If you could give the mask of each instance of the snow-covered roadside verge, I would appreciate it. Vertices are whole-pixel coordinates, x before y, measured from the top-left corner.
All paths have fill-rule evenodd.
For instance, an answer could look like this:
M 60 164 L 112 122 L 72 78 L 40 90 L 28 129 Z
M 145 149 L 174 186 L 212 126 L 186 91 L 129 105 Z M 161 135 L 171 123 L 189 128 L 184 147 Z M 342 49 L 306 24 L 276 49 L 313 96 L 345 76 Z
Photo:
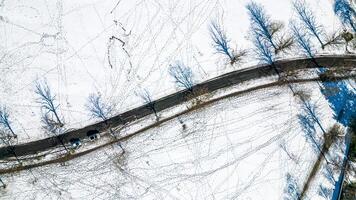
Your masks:
M 23 187 L 40 187 L 37 182 L 45 181 L 40 178 L 36 178 L 44 169 L 48 174 L 60 169 L 61 176 L 57 177 L 66 198 L 78 198 L 87 193 L 92 195 L 97 192 L 97 198 L 113 198 L 143 194 L 139 198 L 161 197 L 182 198 L 189 198 L 185 195 L 189 191 L 202 198 L 231 198 L 238 196 L 242 198 L 263 199 L 274 199 L 278 197 L 294 195 L 289 190 L 290 184 L 294 188 L 301 188 L 308 174 L 305 169 L 311 168 L 317 156 L 312 144 L 307 140 L 298 120 L 298 114 L 302 113 L 299 100 L 292 96 L 290 91 L 285 86 L 267 90 L 263 90 L 243 96 L 234 97 L 214 103 L 206 108 L 186 115 L 148 131 L 123 143 L 127 154 L 121 157 L 119 147 L 114 145 L 76 159 L 66 162 L 66 166 L 52 165 L 21 172 L 6 176 L 5 180 L 10 180 L 9 189 L 20 182 Z M 330 128 L 335 122 L 332 118 L 332 113 L 326 101 L 320 93 L 315 82 L 295 86 L 308 92 L 317 106 L 318 115 L 326 129 Z M 319 174 L 314 182 L 321 182 L 326 188 L 333 186 L 326 184 L 323 174 Z M 82 183 L 87 186 L 89 190 L 78 194 L 74 193 L 76 187 L 83 188 Z M 73 184 L 69 177 L 65 174 L 69 172 L 81 181 Z M 319 199 L 318 191 L 310 190 L 307 195 Z M 108 188 L 102 188 L 104 183 L 109 184 L 114 187 L 116 191 L 107 191 Z M 34 181 L 34 185 L 21 182 L 23 178 Z M 44 194 L 29 191 L 28 193 L 39 198 Z M 49 195 L 54 198 L 57 194 L 52 187 Z M 99 184 L 94 186 L 88 186 L 89 182 Z M 133 191 L 132 184 L 139 184 Z M 320 131 L 317 132 L 318 137 L 322 138 Z M 120 179 L 125 186 L 119 185 Z M 234 176 L 236 180 L 227 179 Z M 32 172 L 31 177 L 25 175 Z M 104 164 L 106 168 L 99 168 Z M 98 183 L 98 179 L 105 182 Z M 229 180 L 229 184 L 223 181 Z M 97 173 L 102 175 L 93 175 Z
M 242 93 L 251 89 L 253 90 L 265 85 L 269 86 L 268 85 L 275 82 L 277 80 L 275 76 L 270 76 L 254 80 L 246 81 L 239 84 L 234 85 L 231 87 L 226 88 L 195 97 L 182 104 L 179 104 L 175 106 L 165 110 L 158 113 L 159 120 L 164 120 L 168 118 L 171 118 L 185 112 L 191 108 L 195 106 L 200 106 L 196 104 L 199 102 L 201 103 L 206 102 L 215 101 L 235 93 Z M 113 127 L 112 130 L 115 134 L 115 137 L 119 139 L 132 134 L 140 130 L 145 127 L 149 126 L 157 122 L 157 119 L 153 114 L 139 119 L 131 123 L 126 124 L 123 126 Z M 58 146 L 58 147 L 51 149 L 47 151 L 32 155 L 26 156 L 18 156 L 16 157 L 23 161 L 21 165 L 25 165 L 39 163 L 55 159 L 59 157 L 63 157 L 67 153 L 63 146 Z M 86 137 L 82 142 L 83 146 L 78 150 L 76 150 L 76 153 L 84 152 L 91 149 L 99 147 L 116 139 L 111 135 L 109 129 L 107 131 L 100 133 L 101 138 L 97 141 L 91 141 Z M 10 158 L 1 163 L 1 168 L 11 168 L 19 165 L 18 160 L 14 158 Z M 70 149 L 72 148 L 70 144 L 66 144 L 67 148 Z

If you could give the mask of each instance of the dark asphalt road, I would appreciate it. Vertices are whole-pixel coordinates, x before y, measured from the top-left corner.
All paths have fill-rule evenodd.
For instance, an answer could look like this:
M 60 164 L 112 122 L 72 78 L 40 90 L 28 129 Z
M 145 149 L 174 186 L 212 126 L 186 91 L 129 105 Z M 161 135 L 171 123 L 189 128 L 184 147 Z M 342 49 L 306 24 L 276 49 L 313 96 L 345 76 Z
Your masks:
M 56 137 L 50 137 L 27 143 L 4 147 L 0 147 L 0 159 L 17 156 L 22 156 L 29 155 L 44 151 L 61 145 L 61 141 L 67 144 L 71 138 L 83 138 L 87 137 L 87 132 L 91 130 L 97 130 L 101 132 L 106 130 L 110 127 L 116 127 L 136 120 L 154 113 L 146 104 L 115 116 L 107 120 L 107 122 L 101 122 L 87 126 L 83 128 L 67 132 Z M 193 91 L 198 91 L 211 92 L 226 87 L 246 81 L 268 76 L 275 75 L 275 70 L 269 65 L 257 65 L 257 66 L 228 73 L 206 81 L 198 84 L 193 87 Z M 352 67 L 356 66 L 356 56 L 346 55 L 341 56 L 319 56 L 315 58 L 316 62 L 321 66 L 332 67 Z M 189 91 L 183 90 L 154 101 L 155 108 L 157 112 L 161 111 L 187 101 L 187 95 L 189 95 Z M 299 59 L 277 61 L 275 64 L 281 72 L 293 71 L 299 69 L 314 68 L 316 67 L 310 59 L 301 58 Z

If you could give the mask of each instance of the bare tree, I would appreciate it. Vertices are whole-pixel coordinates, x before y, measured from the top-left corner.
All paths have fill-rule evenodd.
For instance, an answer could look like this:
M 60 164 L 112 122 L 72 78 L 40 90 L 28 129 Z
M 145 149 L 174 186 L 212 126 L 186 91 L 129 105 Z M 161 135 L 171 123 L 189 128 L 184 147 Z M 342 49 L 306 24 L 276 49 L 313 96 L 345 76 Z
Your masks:
M 152 97 L 149 91 L 145 89 L 140 92 L 135 94 L 138 96 L 142 99 L 147 108 L 151 110 L 151 112 L 152 110 L 155 116 L 157 121 L 159 120 L 159 116 L 158 116 L 155 103 L 152 99 Z
M 100 94 L 95 94 L 93 93 L 89 95 L 86 106 L 90 114 L 93 118 L 97 118 L 103 120 L 103 121 L 107 121 L 108 117 L 112 114 L 113 108 L 113 106 L 111 106 L 103 102 L 102 97 Z
M 12 124 L 9 118 L 10 116 L 10 115 L 6 106 L 0 106 L 0 125 L 4 126 L 2 127 L 4 128 L 11 132 L 12 136 L 15 138 L 17 138 L 17 135 L 15 134 L 11 125 Z
M 86 107 L 89 112 L 91 117 L 103 120 L 106 125 L 108 126 L 109 132 L 115 139 L 117 137 L 114 132 L 112 128 L 108 122 L 107 123 L 108 118 L 112 115 L 114 108 L 114 106 L 108 104 L 103 101 L 101 94 L 97 93 L 93 93 L 88 96 Z M 125 151 L 121 144 L 121 142 L 117 143 L 122 150 L 122 153 L 125 153 Z M 119 118 L 121 122 L 122 121 L 123 123 L 123 120 Z
M 231 65 L 235 64 L 237 62 L 241 59 L 242 56 L 246 55 L 247 52 L 245 51 L 236 52 L 235 50 L 231 48 L 230 44 L 230 40 L 228 39 L 224 30 L 221 24 L 216 20 L 215 20 L 211 22 L 209 29 L 210 34 L 211 38 L 213 41 L 213 46 L 215 49 L 216 53 L 218 53 L 227 56 L 229 60 Z
M 254 49 L 258 59 L 262 62 L 272 65 L 275 67 L 273 63 L 274 63 L 275 59 L 275 55 L 273 50 L 272 49 L 273 46 L 269 45 L 269 44 L 265 39 L 264 41 L 258 33 L 255 33 L 254 36 L 253 42 L 255 46 L 255 48 Z M 279 74 L 278 70 L 276 69 L 277 74 Z
M 193 92 L 193 87 L 194 83 L 193 78 L 193 73 L 191 69 L 183 63 L 178 61 L 177 62 L 169 67 L 169 73 L 174 79 L 178 87 L 179 87 L 189 90 L 187 91 Z
M 315 54 L 312 44 L 310 40 L 310 36 L 306 33 L 304 32 L 302 27 L 298 26 L 295 22 L 291 22 L 290 25 L 292 31 L 295 38 L 296 42 L 298 46 L 307 57 L 313 59 Z
M 264 7 L 252 1 L 246 6 L 250 18 L 251 28 L 253 35 L 254 39 L 258 38 L 262 42 L 267 44 L 273 48 L 275 54 L 285 51 L 293 45 L 293 41 L 292 37 L 286 37 L 280 34 L 284 26 L 281 22 L 272 21 L 265 11 Z
M 323 50 L 325 46 L 325 45 L 321 38 L 324 33 L 324 31 L 321 25 L 318 24 L 312 10 L 309 9 L 305 1 L 303 0 L 297 0 L 293 2 L 294 9 L 296 10 L 300 20 L 302 23 L 304 28 L 312 35 L 317 39 Z
M 44 125 L 45 130 L 46 129 L 53 134 L 54 134 L 66 151 L 69 152 L 63 141 L 60 137 L 57 137 L 63 132 L 62 128 L 64 125 L 63 121 L 59 116 L 58 110 L 59 106 L 59 104 L 57 105 L 55 101 L 56 101 L 56 96 L 52 94 L 52 93 L 48 84 L 46 80 L 45 80 L 41 82 L 37 80 L 35 87 L 35 92 L 38 96 L 38 102 L 41 106 L 42 115 L 41 120 Z
M 356 21 L 355 23 L 356 16 L 356 12 L 351 3 L 347 0 L 335 0 L 334 3 L 334 12 L 339 18 L 342 23 L 345 27 L 349 27 L 354 31 L 352 32 L 356 33 Z
M 58 111 L 58 107 L 60 106 L 56 104 L 56 96 L 52 94 L 52 93 L 48 84 L 46 80 L 42 82 L 38 81 L 37 80 L 35 87 L 35 92 L 38 96 L 38 102 L 41 106 L 42 112 L 43 112 L 42 121 L 47 125 L 46 121 L 47 122 L 58 127 L 62 127 L 65 125 L 64 124 L 59 116 Z

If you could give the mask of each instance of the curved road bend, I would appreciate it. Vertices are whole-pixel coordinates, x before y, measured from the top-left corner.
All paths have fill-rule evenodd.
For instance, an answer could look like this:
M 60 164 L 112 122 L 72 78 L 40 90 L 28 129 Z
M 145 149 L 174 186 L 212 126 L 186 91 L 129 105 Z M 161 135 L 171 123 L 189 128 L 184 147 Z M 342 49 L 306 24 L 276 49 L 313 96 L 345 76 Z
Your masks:
M 114 127 L 128 123 L 154 113 L 146 104 L 115 116 L 109 119 L 105 122 L 99 122 L 79 129 L 66 132 L 58 136 L 49 137 L 43 139 L 22 144 L 18 144 L 13 146 L 0 147 L 0 159 L 16 156 L 24 156 L 34 154 L 62 145 L 60 141 L 67 143 L 73 138 L 83 138 L 87 137 L 87 132 L 91 130 L 95 130 L 102 132 L 108 129 L 108 127 Z M 271 65 L 257 65 L 252 67 L 231 72 L 208 80 L 198 84 L 193 87 L 193 91 L 198 91 L 211 92 L 250 80 L 256 79 L 273 75 L 277 75 Z M 356 55 L 320 55 L 315 58 L 316 62 L 321 66 L 325 66 L 330 68 L 335 67 L 356 67 Z M 300 69 L 317 68 L 311 59 L 299 58 L 297 59 L 289 59 L 277 61 L 276 60 L 275 65 L 281 73 Z M 190 93 L 186 90 L 182 90 L 154 101 L 155 108 L 157 112 L 161 111 L 187 101 L 186 96 Z
M 52 164 L 61 163 L 83 156 L 100 149 L 116 143 L 129 140 L 131 138 L 141 134 L 146 131 L 172 120 L 178 117 L 192 112 L 201 109 L 204 107 L 227 98 L 238 96 L 253 92 L 260 90 L 267 89 L 271 87 L 284 86 L 282 85 L 321 81 L 320 77 L 315 78 L 299 79 L 294 79 L 286 81 L 278 80 L 273 82 L 252 87 L 250 87 L 247 89 L 234 92 L 212 99 L 205 101 L 198 105 L 191 107 L 173 115 L 159 120 L 134 132 L 124 136 L 118 138 L 114 138 L 106 143 L 94 146 L 91 148 L 76 152 L 72 154 L 62 154 L 58 157 L 45 161 L 32 163 L 24 165 L 11 166 L 7 168 L 0 169 L 0 175 L 5 174 L 21 171 Z M 355 74 L 351 75 L 341 76 L 336 76 L 330 77 L 335 81 L 339 80 L 343 80 L 352 78 L 356 78 Z M 24 159 L 31 159 L 31 157 L 27 157 Z M 12 160 L 16 159 L 11 158 Z

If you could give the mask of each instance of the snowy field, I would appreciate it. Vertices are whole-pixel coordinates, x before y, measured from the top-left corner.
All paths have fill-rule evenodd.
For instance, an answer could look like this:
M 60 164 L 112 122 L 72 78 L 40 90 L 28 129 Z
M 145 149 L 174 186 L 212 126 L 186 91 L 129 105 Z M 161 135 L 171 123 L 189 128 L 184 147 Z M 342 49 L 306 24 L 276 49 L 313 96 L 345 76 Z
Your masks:
M 169 73 L 169 67 L 179 61 L 192 68 L 194 84 L 225 73 L 263 63 L 255 54 L 249 18 L 246 6 L 251 0 L 171 0 L 157 1 L 135 0 L 50 0 L 17 1 L 0 0 L 0 106 L 6 106 L 16 139 L 12 139 L 13 144 L 36 140 L 53 135 L 44 129 L 41 120 L 43 113 L 36 90 L 36 83 L 47 82 L 55 99 L 59 116 L 63 123 L 62 131 L 82 127 L 100 120 L 92 118 L 86 106 L 90 93 L 100 94 L 105 104 L 111 106 L 110 116 L 144 104 L 139 94 L 145 89 L 151 93 L 154 100 L 180 90 Z M 297 200 L 319 156 L 321 147 L 325 139 L 320 126 L 327 132 L 337 123 L 333 115 L 335 111 L 321 91 L 321 82 L 291 84 L 297 95 L 286 85 L 268 88 L 224 99 L 161 124 L 121 143 L 124 153 L 117 143 L 61 164 L 53 164 L 0 176 L 7 187 L 0 190 L 0 199 L 188 199 Z M 345 146 L 343 137 L 338 137 L 325 154 L 304 195 L 304 199 L 317 200 L 330 199 L 340 172 L 336 166 L 326 163 L 325 159 L 337 164 L 342 160 Z M 342 29 L 340 21 L 333 12 L 333 0 L 306 0 L 308 5 L 326 35 Z M 232 47 L 237 51 L 243 49 L 247 50 L 241 61 L 233 64 L 214 49 L 209 28 L 214 20 L 221 23 Z M 299 19 L 290 0 L 256 0 L 273 20 L 283 22 L 286 35 L 290 34 L 289 21 Z M 278 80 L 276 76 L 272 76 L 223 89 L 216 92 L 209 97 L 218 97 L 234 92 Z M 322 50 L 316 39 L 312 38 L 311 45 L 315 50 L 314 54 L 345 54 L 344 47 L 327 47 Z M 120 135 L 129 134 L 156 121 L 152 115 L 124 129 Z M 163 119 L 190 107 L 191 103 L 185 103 L 158 114 Z M 303 52 L 294 46 L 290 51 L 278 54 L 275 59 L 303 57 Z M 306 101 L 321 124 L 310 123 L 310 114 L 305 108 Z M 355 93 L 355 80 L 347 80 L 347 89 Z M 315 69 L 304 75 L 299 78 L 316 77 Z M 107 142 L 109 138 L 101 139 L 100 144 Z M 1 161 L 0 166 L 11 164 Z M 299 96 L 305 97 L 304 103 Z
M 126 0 L 74 1 L 52 1 L 36 0 L 34 1 L 0 1 L 0 86 L 1 105 L 6 105 L 11 115 L 12 125 L 20 143 L 49 136 L 41 125 L 41 110 L 35 90 L 36 82 L 46 80 L 56 98 L 56 102 L 59 106 L 59 115 L 63 119 L 66 129 L 82 127 L 93 122 L 85 106 L 90 93 L 100 93 L 106 103 L 113 105 L 114 113 L 119 113 L 142 104 L 142 100 L 136 94 L 146 88 L 155 99 L 172 93 L 177 90 L 173 80 L 168 73 L 168 66 L 179 60 L 192 68 L 195 82 L 200 82 L 223 73 L 259 63 L 252 49 L 249 18 L 245 7 L 249 0 L 230 1 L 195 0 L 187 1 L 130 1 Z M 221 55 L 215 53 L 209 31 L 209 26 L 212 20 L 220 20 L 234 49 L 248 49 L 248 54 L 238 63 L 233 66 Z M 333 13 L 331 0 L 307 1 L 318 21 L 329 33 L 340 29 L 340 22 Z M 284 22 L 287 31 L 289 19 L 298 19 L 290 1 L 282 0 L 265 1 L 259 0 L 272 20 Z M 301 56 L 301 51 L 280 55 L 281 58 Z M 340 52 L 333 48 L 318 51 L 318 53 Z
M 7 183 L 7 188 L 0 191 L 3 199 L 297 199 L 319 153 L 300 120 L 300 116 L 309 116 L 299 98 L 294 95 L 286 85 L 251 92 L 222 100 L 198 110 L 171 120 L 155 128 L 150 129 L 122 143 L 125 153 L 115 144 L 86 155 L 61 164 L 48 165 L 44 167 L 3 175 L 1 179 Z M 326 165 L 323 160 L 305 195 L 305 199 L 331 199 L 333 188 L 339 174 L 338 168 L 333 165 Z M 292 85 L 296 91 L 303 91 L 315 107 L 317 115 L 324 129 L 329 130 L 336 122 L 333 118 L 333 112 L 319 88 L 320 82 Z M 337 140 L 326 155 L 327 159 L 336 162 L 341 160 L 344 147 L 342 139 Z M 250 84 L 239 85 L 219 91 L 212 96 L 217 97 L 251 87 L 257 84 Z M 146 125 L 150 120 L 144 120 L 127 128 L 119 135 L 127 135 Z M 162 119 L 191 106 L 187 103 L 161 113 Z M 312 134 L 315 141 L 321 146 L 324 139 L 320 129 L 313 123 L 315 130 Z M 270 82 L 268 79 L 258 82 Z
M 318 154 L 313 148 L 313 144 L 305 133 L 298 118 L 299 114 L 305 114 L 299 101 L 286 86 L 263 89 L 262 90 L 222 100 L 209 106 L 165 123 L 121 144 L 126 151 L 124 155 L 116 144 L 65 163 L 65 165 L 50 165 L 3 176 L 8 185 L 7 190 L 1 191 L 2 199 L 296 199 L 296 194 L 300 192 Z M 324 161 L 306 196 L 306 199 L 330 199 L 333 185 L 338 173 L 332 170 L 330 175 Z M 323 127 L 329 130 L 335 122 L 332 118 L 332 111 L 320 91 L 313 89 L 318 87 L 317 83 L 298 84 L 295 89 L 301 89 L 311 95 L 311 100 L 316 106 Z M 342 142 L 332 148 L 333 153 L 327 154 L 328 158 L 335 157 L 343 147 Z M 316 128 L 315 138 L 319 141 L 323 138 L 320 129 Z M 325 188 L 328 196 L 322 196 L 319 188 Z

